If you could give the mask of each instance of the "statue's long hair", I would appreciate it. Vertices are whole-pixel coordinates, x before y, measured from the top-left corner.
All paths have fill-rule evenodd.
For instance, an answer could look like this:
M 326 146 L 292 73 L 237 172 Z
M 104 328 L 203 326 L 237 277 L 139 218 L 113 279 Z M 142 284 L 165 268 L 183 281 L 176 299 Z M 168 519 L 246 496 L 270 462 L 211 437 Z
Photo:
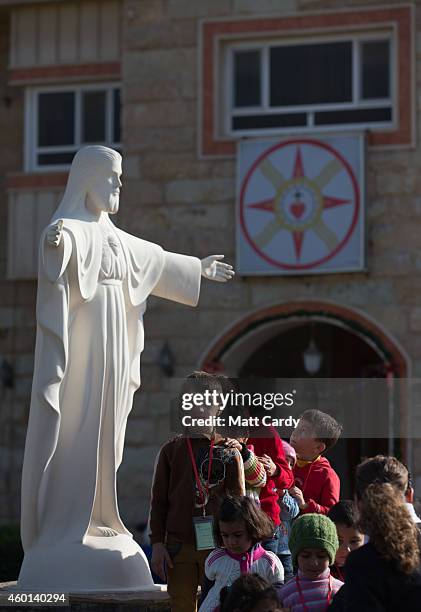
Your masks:
M 102 173 L 105 177 L 114 161 L 119 161 L 121 164 L 121 155 L 116 151 L 107 147 L 99 145 L 92 145 L 80 149 L 76 154 L 72 162 L 64 195 L 58 207 L 54 212 L 51 219 L 51 223 L 55 223 L 60 219 L 66 218 L 75 219 L 82 219 L 89 218 L 85 204 L 87 194 L 89 191 L 89 186 L 96 177 Z

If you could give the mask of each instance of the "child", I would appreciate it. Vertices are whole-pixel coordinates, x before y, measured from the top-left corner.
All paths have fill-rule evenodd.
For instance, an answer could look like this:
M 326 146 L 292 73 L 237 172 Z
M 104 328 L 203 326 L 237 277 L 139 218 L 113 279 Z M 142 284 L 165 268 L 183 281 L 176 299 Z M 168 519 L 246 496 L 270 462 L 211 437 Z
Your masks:
M 292 560 L 288 542 L 291 529 L 292 520 L 299 514 L 299 509 L 297 501 L 289 494 L 288 490 L 285 489 L 280 492 L 279 502 L 280 508 L 280 515 L 281 523 L 278 530 L 278 547 L 277 554 L 281 561 L 284 568 L 285 578 L 285 583 L 293 576 Z M 282 441 L 285 457 L 292 471 L 296 462 L 296 453 L 294 448 L 283 439 Z
M 332 597 L 341 587 L 343 583 L 330 575 L 329 565 L 333 564 L 338 547 L 338 540 L 335 526 L 331 520 L 322 514 L 305 514 L 294 521 L 291 532 L 289 543 L 293 561 L 294 567 L 298 567 L 298 574 L 285 585 L 279 589 L 279 597 L 282 604 L 285 608 L 289 608 L 292 612 L 302 612 L 308 610 L 312 612 L 325 612 L 330 604 Z
M 284 575 L 282 564 L 274 553 L 264 550 L 260 544 L 262 540 L 268 537 L 273 531 L 273 525 L 270 520 L 255 502 L 248 497 L 227 497 L 223 501 L 214 519 L 214 534 L 218 548 L 211 552 L 206 560 L 205 571 L 206 581 L 203 588 L 203 601 L 199 612 L 212 612 L 218 608 L 220 600 L 220 592 L 223 587 L 231 585 L 240 575 L 255 572 L 264 578 L 270 583 L 283 583 Z
M 277 595 L 276 589 L 260 576 L 256 574 L 245 574 L 237 579 L 230 588 L 224 587 L 221 591 L 220 597 L 221 601 L 220 612 L 282 612 Z
M 173 612 L 195 612 L 197 608 L 197 589 L 203 578 L 205 559 L 214 545 L 207 537 L 198 542 L 200 529 L 205 529 L 205 536 L 212 535 L 209 522 L 205 525 L 193 522 L 193 517 L 213 516 L 222 498 L 229 493 L 235 495 L 245 495 L 242 458 L 237 450 L 224 448 L 211 429 L 193 438 L 184 435 L 178 436 L 165 444 L 160 451 L 153 482 L 150 518 L 150 538 L 153 550 L 151 564 L 153 571 L 163 579 L 168 578 L 168 586 Z M 187 378 L 182 392 L 203 393 L 215 390 L 220 393 L 222 388 L 215 376 L 204 372 L 195 372 Z M 215 409 L 208 406 L 200 416 L 205 418 Z
M 326 514 L 333 505 L 339 500 L 340 492 L 340 481 L 338 476 L 331 466 L 329 462 L 322 454 L 336 443 L 340 436 L 342 428 L 332 416 L 317 410 L 307 410 L 300 416 L 300 420 L 290 439 L 291 445 L 295 448 L 297 455 L 297 462 L 294 468 L 295 486 L 290 489 L 290 493 L 297 501 L 301 514 L 308 513 L 315 513 Z
M 395 457 L 378 456 L 363 461 L 357 468 L 355 493 L 360 516 L 359 523 L 361 531 L 369 536 L 369 542 L 349 554 L 346 563 L 346 581 L 343 588 L 334 599 L 332 605 L 332 612 L 355 610 L 359 612 L 391 612 L 399 609 L 405 612 L 419 612 L 421 599 L 421 576 L 419 572 L 420 554 L 418 540 L 418 531 L 405 505 L 405 494 L 408 484 L 408 471 Z
M 331 508 L 327 516 L 332 520 L 336 527 L 338 537 L 339 545 L 334 564 L 331 568 L 331 574 L 345 583 L 345 562 L 350 552 L 360 547 L 364 544 L 364 535 L 359 531 L 358 524 L 358 514 L 356 504 L 351 500 L 341 500 Z

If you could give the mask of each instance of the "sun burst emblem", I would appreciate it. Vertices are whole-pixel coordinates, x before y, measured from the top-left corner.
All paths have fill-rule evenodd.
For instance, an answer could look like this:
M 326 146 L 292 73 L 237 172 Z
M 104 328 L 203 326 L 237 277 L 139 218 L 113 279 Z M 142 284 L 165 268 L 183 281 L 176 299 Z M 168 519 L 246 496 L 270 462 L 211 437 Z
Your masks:
M 287 269 L 307 269 L 315 267 L 335 256 L 347 243 L 356 225 L 359 209 L 359 188 L 353 171 L 347 160 L 331 146 L 321 141 L 305 139 L 295 139 L 277 144 L 266 151 L 253 163 L 242 184 L 240 199 L 240 221 L 243 232 L 252 249 L 261 257 L 275 266 Z M 270 197 L 264 197 L 267 192 L 271 193 Z M 263 176 L 265 183 L 260 180 Z

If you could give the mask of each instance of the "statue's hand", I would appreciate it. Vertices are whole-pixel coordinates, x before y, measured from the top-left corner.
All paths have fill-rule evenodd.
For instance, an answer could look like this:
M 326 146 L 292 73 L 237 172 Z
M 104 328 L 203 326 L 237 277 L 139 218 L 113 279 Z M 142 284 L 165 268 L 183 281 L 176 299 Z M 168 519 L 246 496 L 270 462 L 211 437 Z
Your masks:
M 235 274 L 232 266 L 221 261 L 224 257 L 224 255 L 211 255 L 201 260 L 201 264 L 202 276 L 210 280 L 221 282 L 226 282 L 232 278 Z
M 63 224 L 63 220 L 60 219 L 56 224 L 50 226 L 48 230 L 46 238 L 47 244 L 51 247 L 58 247 L 60 243 L 62 235 Z

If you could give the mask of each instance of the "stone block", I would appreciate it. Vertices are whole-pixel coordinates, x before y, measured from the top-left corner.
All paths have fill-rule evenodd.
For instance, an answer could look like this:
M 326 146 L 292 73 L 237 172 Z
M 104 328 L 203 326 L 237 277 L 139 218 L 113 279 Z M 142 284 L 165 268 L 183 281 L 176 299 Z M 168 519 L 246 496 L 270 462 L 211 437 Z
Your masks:
M 167 9 L 167 14 L 169 18 L 202 17 L 209 17 L 227 15 L 231 15 L 232 9 L 231 0 L 201 0 L 197 1 L 185 0 L 168 0 Z
M 164 202 L 164 192 L 163 187 L 160 183 L 141 180 L 135 180 L 131 178 L 127 178 L 123 177 L 124 182 L 122 194 L 122 200 L 120 204 L 121 208 L 120 209 L 123 216 L 127 215 L 132 216 L 133 212 L 141 206 L 155 205 L 162 205 Z
M 412 272 L 414 267 L 411 252 L 403 249 L 396 249 L 392 247 L 388 250 L 375 253 L 371 252 L 368 261 L 368 265 L 371 275 L 376 276 L 396 276 L 407 275 Z
M 150 441 L 155 439 L 155 423 L 153 418 L 133 418 L 129 416 L 126 433 L 125 442 L 125 447 L 136 447 L 150 443 Z
M 141 170 L 140 157 L 135 155 L 125 155 L 123 158 L 123 170 L 124 180 L 127 178 L 138 180 L 141 176 Z
M 142 161 L 142 172 L 145 179 L 153 181 L 157 180 L 166 181 L 173 181 L 176 179 L 190 179 L 209 178 L 210 175 L 217 176 L 213 171 L 214 167 L 219 167 L 220 164 L 198 160 L 196 153 L 183 153 L 181 152 L 169 154 L 165 151 L 157 153 L 155 152 L 145 152 Z
M 173 397 L 169 392 L 157 392 L 151 393 L 146 391 L 140 392 L 140 399 L 138 403 L 139 408 L 136 416 L 141 416 L 150 418 L 154 418 L 159 415 L 168 415 L 170 410 L 170 402 Z
M 166 201 L 169 203 L 197 203 L 204 202 L 227 201 L 235 199 L 235 183 L 233 179 L 213 179 L 211 180 L 203 180 L 199 181 L 195 180 L 177 181 L 170 183 L 166 186 Z
M 179 98 L 196 98 L 197 94 L 196 87 L 197 75 L 196 77 L 197 48 L 188 49 L 154 50 L 137 52 L 133 51 L 126 53 L 123 58 L 123 78 L 127 85 L 125 92 L 125 103 L 135 100 L 140 101 L 157 99 L 164 100 L 171 100 Z M 153 95 L 146 90 L 150 87 L 154 88 Z
M 185 48 L 197 46 L 198 30 L 196 19 L 180 19 L 170 21 L 166 20 L 160 20 L 153 23 L 139 23 L 136 25 L 130 23 L 124 34 L 124 44 L 126 49 L 133 50 L 143 50 L 173 48 Z
M 159 128 L 183 126 L 190 126 L 196 122 L 196 104 L 187 100 L 160 101 L 136 103 L 129 104 L 126 109 L 125 120 L 125 125 L 130 126 L 129 129 L 134 125 L 139 129 L 153 127 Z
M 201 308 L 221 308 L 228 309 L 232 308 L 239 309 L 243 308 L 247 310 L 252 305 L 251 300 L 251 290 L 250 285 L 237 277 L 222 287 L 219 283 L 203 283 L 201 291 Z
M 125 8 L 125 12 L 124 17 L 127 22 L 127 27 L 132 27 L 132 28 L 145 23 L 145 22 L 152 23 L 165 17 L 166 11 L 166 0 L 142 0 L 142 3 L 137 0 L 126 0 L 124 8 Z
M 23 354 L 15 356 L 14 360 L 14 367 L 15 375 L 20 376 L 26 376 L 30 375 L 32 377 L 33 373 L 34 363 L 34 355 L 30 354 Z
M 182 152 L 195 150 L 196 146 L 195 133 L 195 128 L 190 126 L 185 126 L 181 127 L 153 128 L 139 128 L 135 127 L 127 134 L 126 143 L 126 151 L 133 153 L 137 152 L 162 151 Z
M 411 331 L 421 332 L 421 307 L 412 307 L 410 313 L 410 327 Z
M 296 11 L 297 7 L 297 3 L 296 0 L 260 0 L 257 2 L 254 0 L 233 0 L 233 13 L 256 13 L 259 15 L 264 15 L 272 12 L 279 13 L 288 13 Z

